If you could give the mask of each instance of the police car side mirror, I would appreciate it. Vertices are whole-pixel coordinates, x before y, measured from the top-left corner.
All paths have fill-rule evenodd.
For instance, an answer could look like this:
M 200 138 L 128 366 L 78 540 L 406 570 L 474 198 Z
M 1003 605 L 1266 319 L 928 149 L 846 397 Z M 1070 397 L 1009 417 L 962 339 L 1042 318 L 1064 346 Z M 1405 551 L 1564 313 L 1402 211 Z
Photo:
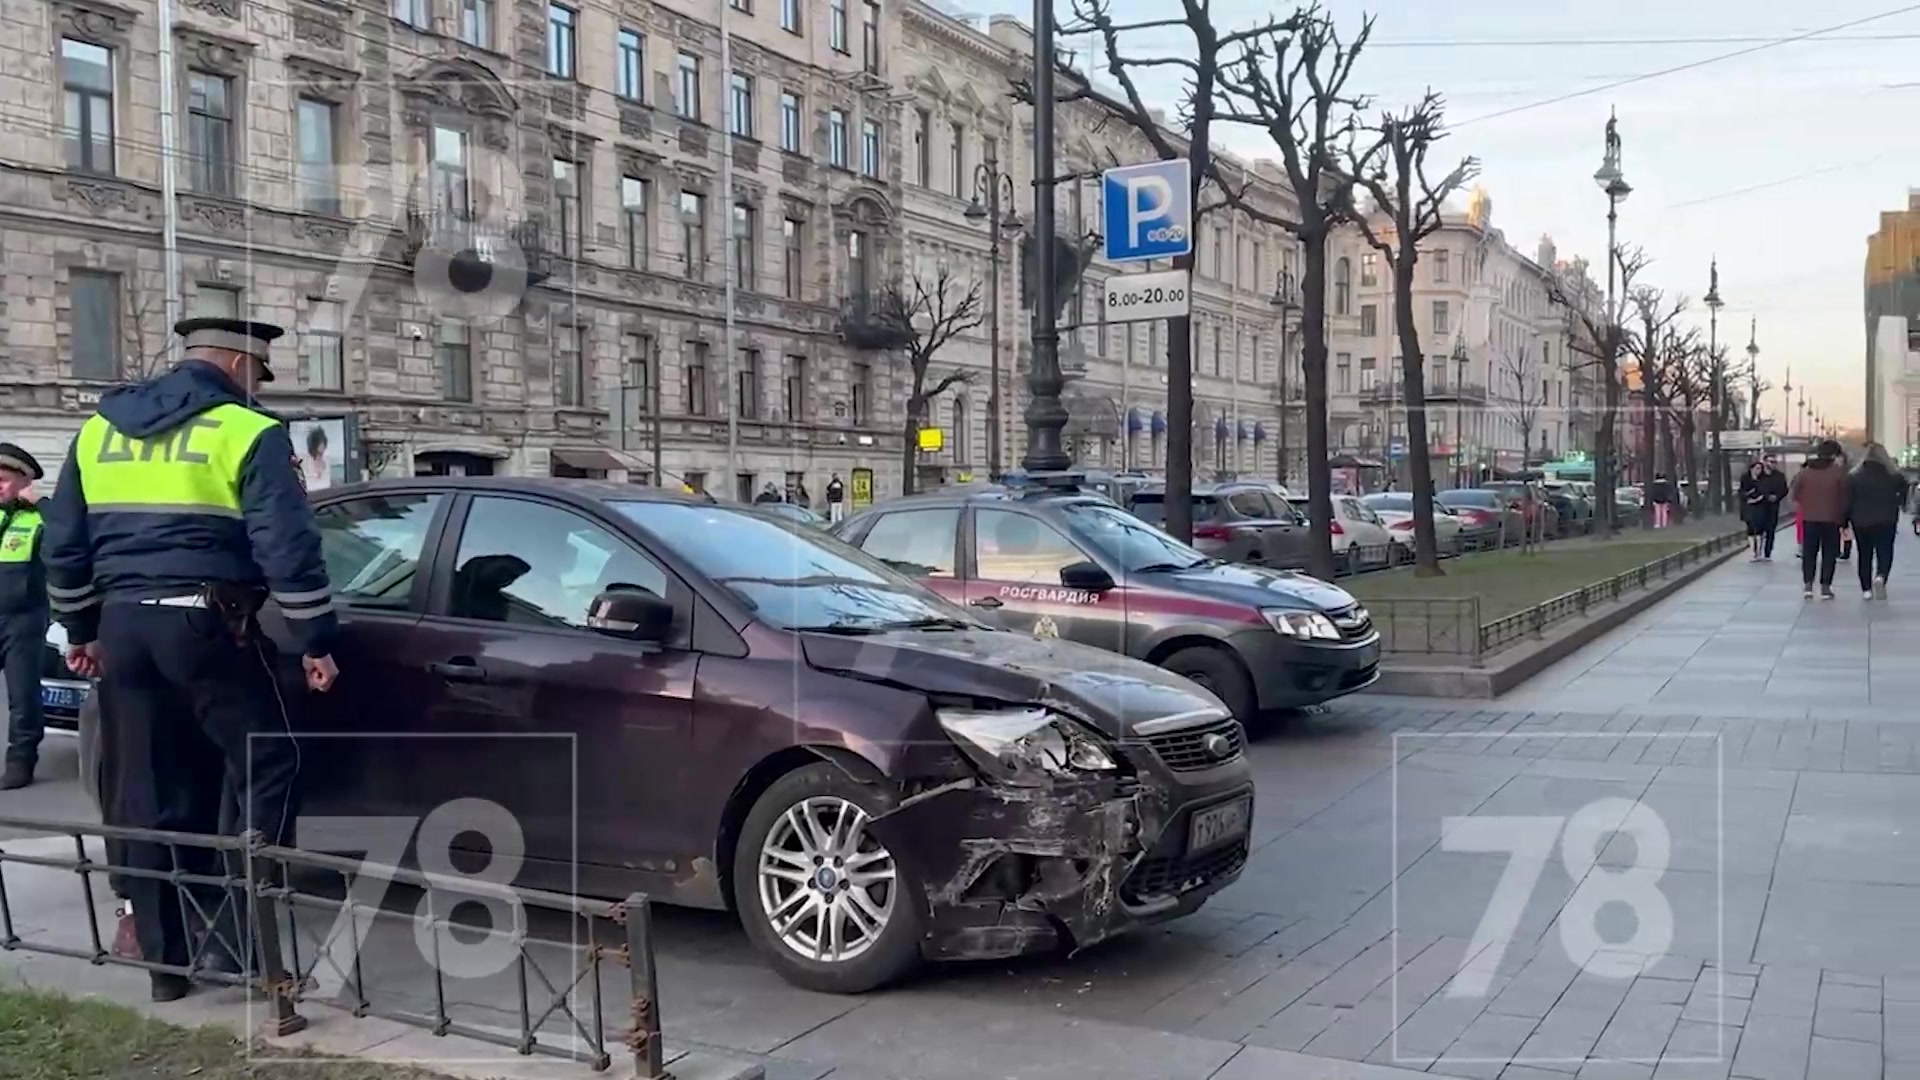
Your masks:
M 1093 561 L 1081 561 L 1061 568 L 1060 577 L 1062 586 L 1094 592 L 1103 592 L 1114 588 L 1115 582 L 1109 573 Z
M 672 638 L 675 613 L 673 605 L 654 594 L 636 589 L 622 589 L 600 593 L 591 604 L 587 625 L 592 629 L 604 634 L 629 640 L 662 644 Z

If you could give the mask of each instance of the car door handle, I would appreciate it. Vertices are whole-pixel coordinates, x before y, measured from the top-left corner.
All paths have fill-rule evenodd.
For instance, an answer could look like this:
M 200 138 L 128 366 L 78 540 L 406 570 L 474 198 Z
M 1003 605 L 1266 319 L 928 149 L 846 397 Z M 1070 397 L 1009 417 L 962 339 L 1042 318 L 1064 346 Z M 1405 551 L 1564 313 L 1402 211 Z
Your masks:
M 487 678 L 487 670 L 471 658 L 459 657 L 443 662 L 430 662 L 426 667 L 432 673 L 453 682 L 484 682 Z
M 970 602 L 970 605 L 987 609 L 997 609 L 1003 607 L 1004 603 L 998 597 L 988 596 L 976 599 Z

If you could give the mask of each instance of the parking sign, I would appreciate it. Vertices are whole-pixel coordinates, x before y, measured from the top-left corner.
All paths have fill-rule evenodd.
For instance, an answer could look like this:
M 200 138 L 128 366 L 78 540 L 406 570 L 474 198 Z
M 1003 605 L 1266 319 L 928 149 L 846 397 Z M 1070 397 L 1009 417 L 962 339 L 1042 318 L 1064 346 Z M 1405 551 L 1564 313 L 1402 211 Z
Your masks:
M 1189 160 L 1177 159 L 1108 169 L 1103 175 L 1105 259 L 1118 262 L 1180 257 L 1192 251 L 1192 208 Z

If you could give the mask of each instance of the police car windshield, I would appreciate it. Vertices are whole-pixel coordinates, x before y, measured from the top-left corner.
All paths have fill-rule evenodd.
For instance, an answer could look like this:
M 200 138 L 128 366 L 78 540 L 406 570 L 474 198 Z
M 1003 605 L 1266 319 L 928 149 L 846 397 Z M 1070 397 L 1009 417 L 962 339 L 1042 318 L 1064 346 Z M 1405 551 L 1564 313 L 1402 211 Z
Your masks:
M 783 629 L 851 630 L 979 624 L 962 610 L 867 555 L 817 528 L 728 505 L 619 501 L 613 507 L 754 611 L 756 618 Z
M 1101 503 L 1081 502 L 1064 505 L 1061 512 L 1071 530 L 1129 572 L 1187 568 L 1210 562 L 1209 558 L 1135 516 Z

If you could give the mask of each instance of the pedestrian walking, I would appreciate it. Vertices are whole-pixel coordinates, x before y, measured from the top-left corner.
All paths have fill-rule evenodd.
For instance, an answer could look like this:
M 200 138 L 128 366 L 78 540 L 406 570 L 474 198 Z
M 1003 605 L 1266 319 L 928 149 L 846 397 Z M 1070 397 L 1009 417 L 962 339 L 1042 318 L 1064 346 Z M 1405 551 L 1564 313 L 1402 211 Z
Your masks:
M 1907 481 L 1898 471 L 1883 445 L 1873 441 L 1867 445 L 1862 461 L 1849 478 L 1849 524 L 1859 544 L 1858 575 L 1864 600 L 1885 596 L 1900 515 L 1907 498 Z
M 1840 531 L 1847 518 L 1849 479 L 1842 463 L 1840 446 L 1831 439 L 1823 440 L 1792 481 L 1790 495 L 1796 503 L 1803 535 L 1801 549 L 1803 596 L 1811 599 L 1817 570 L 1822 600 L 1833 599 L 1832 584 L 1840 541 Z
M 290 844 L 300 755 L 275 682 L 276 655 L 255 617 L 268 597 L 279 607 L 300 647 L 306 688 L 328 691 L 339 674 L 330 655 L 338 626 L 313 512 L 294 467 L 293 447 L 283 422 L 252 404 L 256 386 L 273 378 L 269 345 L 284 332 L 269 323 L 200 317 L 176 324 L 187 358 L 159 377 L 109 391 L 73 442 L 55 491 L 42 507 L 48 595 L 68 635 L 67 663 L 82 676 L 99 677 L 103 819 L 108 825 L 202 833 L 218 829 L 223 786 L 239 806 L 234 827 L 259 832 L 268 843 Z M 124 880 L 143 959 L 169 968 L 150 972 L 152 998 L 173 1001 L 190 990 L 188 976 L 205 966 L 238 974 L 252 965 L 229 901 L 204 941 L 192 941 L 172 882 L 130 876 Z M 176 868 L 170 846 L 129 842 L 124 853 L 130 868 L 166 872 Z
M 31 484 L 44 476 L 41 466 L 30 453 L 13 443 L 0 443 L 0 661 L 3 665 L 8 718 L 4 773 L 0 773 L 0 790 L 15 790 L 32 782 L 44 729 L 40 681 L 49 613 L 41 551 L 42 518 L 31 493 Z
M 1764 489 L 1766 478 L 1766 469 L 1763 461 L 1755 460 L 1741 477 L 1738 487 L 1738 494 L 1750 544 L 1750 561 L 1762 561 L 1767 528 L 1767 503 Z
M 1774 454 L 1767 454 L 1762 459 L 1765 474 L 1761 489 L 1764 494 L 1764 515 L 1762 561 L 1771 561 L 1781 513 L 1781 505 L 1789 493 L 1788 481 Z
M 763 504 L 780 503 L 785 501 L 776 485 L 771 482 L 767 482 L 760 493 L 753 500 L 755 504 Z
M 829 521 L 838 522 L 845 518 L 845 488 L 838 474 L 834 472 L 831 476 L 825 491 L 829 512 Z
M 1669 524 L 1675 495 L 1673 485 L 1663 472 L 1657 472 L 1648 487 L 1648 498 L 1653 508 L 1654 528 L 1666 528 Z

